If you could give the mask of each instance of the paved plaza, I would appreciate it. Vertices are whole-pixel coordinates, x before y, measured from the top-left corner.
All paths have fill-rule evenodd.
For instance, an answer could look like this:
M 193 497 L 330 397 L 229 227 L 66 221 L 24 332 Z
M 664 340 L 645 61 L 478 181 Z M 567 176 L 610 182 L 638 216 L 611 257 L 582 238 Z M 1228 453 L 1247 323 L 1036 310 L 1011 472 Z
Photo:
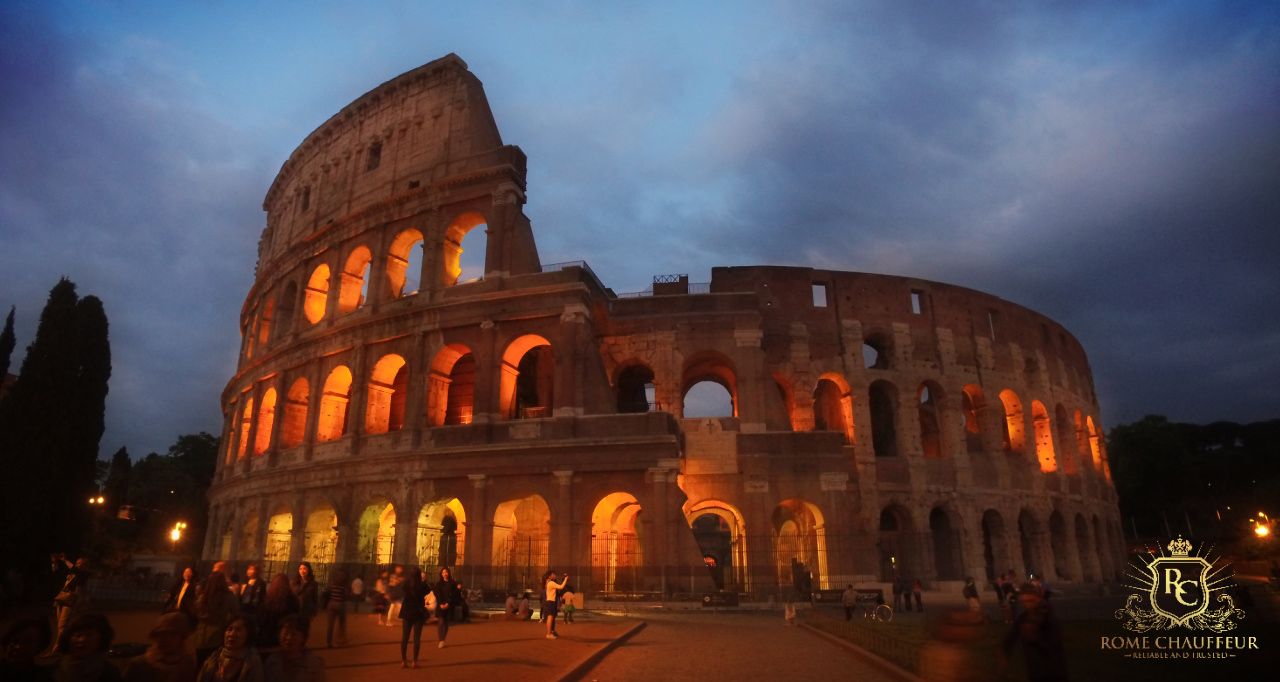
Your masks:
M 546 640 L 544 626 L 535 620 L 519 622 L 481 619 L 451 628 L 444 648 L 438 648 L 435 625 L 424 626 L 418 670 L 400 669 L 400 627 L 378 626 L 369 614 L 349 614 L 346 644 L 332 649 L 325 648 L 325 617 L 314 620 L 309 644 L 325 662 L 330 682 L 357 682 L 365 680 L 501 680 L 505 682 L 575 680 L 661 680 L 665 682 L 723 680 L 826 680 L 855 678 L 865 682 L 888 682 L 895 679 L 857 654 L 801 626 L 786 626 L 780 611 L 730 613 L 676 612 L 653 611 L 629 616 L 594 614 L 580 615 L 576 624 L 560 624 L 558 640 Z M 153 610 L 109 611 L 116 643 L 145 642 L 157 615 Z

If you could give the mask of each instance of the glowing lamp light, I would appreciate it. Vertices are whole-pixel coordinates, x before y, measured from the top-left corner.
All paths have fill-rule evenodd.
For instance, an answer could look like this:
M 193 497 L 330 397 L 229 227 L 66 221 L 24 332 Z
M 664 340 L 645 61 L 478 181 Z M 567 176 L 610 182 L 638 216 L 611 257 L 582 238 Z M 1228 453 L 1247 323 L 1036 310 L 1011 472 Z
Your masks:
M 1265 537 L 1269 535 L 1270 531 L 1269 527 L 1265 525 L 1260 524 L 1255 527 L 1255 533 L 1261 538 Z
M 173 541 L 179 540 L 181 536 L 181 532 L 179 528 L 174 528 L 171 532 L 170 536 Z

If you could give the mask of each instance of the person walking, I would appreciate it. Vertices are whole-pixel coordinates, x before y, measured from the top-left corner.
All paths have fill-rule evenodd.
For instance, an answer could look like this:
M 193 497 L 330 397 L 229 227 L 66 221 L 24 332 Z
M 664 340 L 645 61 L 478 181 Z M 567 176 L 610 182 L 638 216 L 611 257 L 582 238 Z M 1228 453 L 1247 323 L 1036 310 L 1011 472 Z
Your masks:
M 448 634 L 449 624 L 455 611 L 460 607 L 461 595 L 457 583 L 452 579 L 450 570 L 446 567 L 441 569 L 438 580 L 432 589 L 435 599 L 435 615 L 438 620 L 438 648 L 443 648 Z
M 914 599 L 917 612 L 923 613 L 922 594 L 923 589 L 920 580 L 917 578 L 914 582 L 912 588 L 912 595 Z
M 397 614 L 401 621 L 402 635 L 400 648 L 403 668 L 416 668 L 420 650 L 421 632 L 427 618 L 425 599 L 428 591 L 421 578 L 421 573 L 416 569 L 408 572 L 400 586 L 403 597 L 403 603 Z M 411 664 L 407 657 L 407 648 L 411 632 L 413 636 L 413 657 Z
M 327 648 L 333 648 L 335 620 L 338 625 L 340 645 L 346 643 L 346 602 L 348 598 L 348 591 L 346 585 L 346 572 L 339 569 L 334 571 L 326 592 L 326 600 L 325 609 L 327 616 L 327 625 L 326 644 Z
M 892 589 L 893 590 L 894 610 L 899 611 L 903 609 L 903 597 L 906 590 L 904 580 L 900 577 L 895 577 Z M 910 597 L 908 596 L 906 602 L 906 611 L 911 611 Z
M 297 575 L 292 582 L 292 589 L 298 601 L 299 609 L 298 613 L 301 619 L 303 629 L 309 635 L 311 622 L 318 613 L 319 603 L 319 591 L 310 562 L 300 562 Z
M 1019 602 L 1017 596 L 1017 574 L 1013 569 L 1009 569 L 1005 577 L 1005 581 L 1002 587 L 1002 592 L 1004 599 L 1004 606 L 1002 613 L 1006 623 L 1012 623 Z
M 846 589 L 842 594 L 842 604 L 844 608 L 846 616 L 846 621 L 851 621 L 857 604 L 857 593 L 854 589 L 853 585 L 849 584 Z
M 969 610 L 973 612 L 980 612 L 981 608 L 978 593 L 973 576 L 966 576 L 962 593 L 968 605 Z
M 197 599 L 196 607 L 197 625 L 195 632 L 196 666 L 202 666 L 206 659 L 223 643 L 224 633 L 232 616 L 238 613 L 238 600 L 228 589 L 224 572 L 213 572 L 208 577 Z
M 258 576 L 258 568 L 257 564 L 251 564 L 246 571 L 246 578 L 239 591 L 240 611 L 250 614 L 256 612 L 262 604 L 266 594 L 267 585 L 266 581 Z
M 544 597 L 542 605 L 542 612 L 547 624 L 547 639 L 557 639 L 558 635 L 555 630 L 555 624 L 557 613 L 557 592 L 566 586 L 569 576 L 567 572 L 559 583 L 555 582 L 557 576 L 554 571 L 549 571 L 544 580 Z
M 280 643 L 278 639 L 281 621 L 286 617 L 298 615 L 300 609 L 298 600 L 291 588 L 288 578 L 282 574 L 277 574 L 271 581 L 262 604 L 255 614 L 255 625 L 256 635 L 254 641 L 255 648 L 264 655 L 278 650 Z
M 1069 679 L 1063 629 L 1053 613 L 1048 601 L 1044 599 L 1039 585 L 1029 582 L 1019 589 L 1018 596 L 1022 609 L 1003 639 L 1000 660 L 1001 667 L 1008 666 L 1008 658 L 1016 647 L 1022 646 L 1029 682 L 1065 682 Z
M 353 579 L 350 586 L 350 600 L 358 605 L 354 608 L 356 608 L 358 612 L 359 607 L 358 604 L 364 601 L 364 582 L 360 575 L 356 575 Z
M 393 570 L 388 580 L 388 598 L 390 603 L 387 614 L 388 624 L 391 625 L 394 621 L 403 605 L 405 597 L 403 585 L 406 579 L 404 567 L 397 565 Z
M 381 625 L 390 625 L 388 618 L 388 613 L 390 601 L 388 596 L 389 588 L 388 584 L 389 578 L 388 573 L 384 570 L 376 580 L 372 597 L 373 603 L 373 611 L 378 624 Z
M 573 624 L 573 615 L 576 610 L 575 600 L 576 596 L 572 585 L 566 587 L 562 599 L 562 605 L 563 616 L 562 621 L 567 624 Z

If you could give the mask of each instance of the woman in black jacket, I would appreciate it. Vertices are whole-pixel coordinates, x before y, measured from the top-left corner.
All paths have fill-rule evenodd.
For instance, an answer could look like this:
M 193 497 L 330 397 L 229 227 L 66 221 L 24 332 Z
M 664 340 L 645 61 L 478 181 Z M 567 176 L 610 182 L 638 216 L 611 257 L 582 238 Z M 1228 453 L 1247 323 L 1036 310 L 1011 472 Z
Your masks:
M 292 581 L 292 589 L 298 601 L 300 618 L 304 634 L 309 635 L 311 622 L 318 613 L 319 603 L 319 588 L 312 568 L 309 562 L 300 562 L 297 574 Z
M 440 576 L 433 590 L 436 602 L 436 615 L 438 619 L 438 647 L 443 649 L 449 628 L 449 622 L 461 602 L 461 594 L 457 583 L 452 580 L 449 568 L 443 568 L 440 572 Z
M 427 619 L 425 600 L 428 589 L 422 580 L 420 571 L 415 568 L 406 572 L 406 578 L 402 585 L 404 589 L 404 602 L 398 615 L 402 621 L 402 637 L 401 646 L 402 668 L 416 668 L 420 649 L 421 631 Z M 407 659 L 407 647 L 411 630 L 413 631 L 413 660 L 411 666 Z

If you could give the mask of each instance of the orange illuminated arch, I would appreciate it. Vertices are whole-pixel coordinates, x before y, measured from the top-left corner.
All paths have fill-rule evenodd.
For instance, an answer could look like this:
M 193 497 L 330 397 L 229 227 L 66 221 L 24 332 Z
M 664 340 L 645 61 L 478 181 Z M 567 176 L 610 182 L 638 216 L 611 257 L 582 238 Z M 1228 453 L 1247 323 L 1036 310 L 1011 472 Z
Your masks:
M 304 309 L 305 316 L 310 323 L 314 324 L 320 321 L 325 315 L 328 293 L 330 285 L 330 270 L 328 264 L 321 264 L 313 272 L 310 278 L 305 292 Z
M 343 314 L 351 312 L 364 305 L 365 301 L 364 292 L 371 260 L 370 250 L 364 246 L 359 246 L 351 252 L 342 271 L 338 305 L 338 313 Z
M 829 372 L 820 376 L 814 391 L 815 430 L 832 430 L 844 432 L 846 443 L 854 444 L 853 398 L 850 386 L 843 376 L 837 373 Z
M 251 427 L 253 415 L 253 408 L 254 402 L 252 398 L 247 398 L 244 407 L 238 440 L 237 458 L 243 458 L 246 454 L 248 442 L 248 437 Z
M 530 334 L 519 337 L 510 343 L 502 356 L 500 387 L 500 412 L 507 418 L 517 418 L 528 414 L 528 408 L 538 407 L 543 408 L 540 412 L 548 416 L 552 406 L 552 385 L 554 378 L 554 362 L 549 341 L 538 335 Z M 537 352 L 536 360 L 531 368 L 526 357 L 531 352 Z M 526 373 L 522 376 L 521 364 L 526 364 Z
M 388 354 L 379 359 L 372 370 L 367 395 L 366 431 L 371 434 L 379 434 L 398 430 L 403 427 L 405 396 L 407 385 L 407 373 L 406 362 L 400 355 Z
M 469 348 L 461 344 L 450 344 L 440 350 L 432 361 L 428 378 L 427 418 L 430 426 L 440 426 L 448 424 L 470 424 L 473 417 L 476 365 L 474 357 Z
M 280 448 L 291 448 L 297 446 L 303 441 L 309 400 L 310 386 L 306 378 L 297 378 L 289 389 L 286 400 L 283 423 L 281 429 Z
M 642 509 L 634 496 L 624 492 L 614 492 L 602 498 L 592 513 L 592 590 L 609 592 L 643 590 L 641 571 L 644 564 L 642 544 L 643 526 L 637 518 Z
M 274 299 L 268 299 L 263 308 L 258 323 L 258 343 L 259 347 L 265 346 L 268 342 L 270 338 L 270 333 L 274 311 Z
M 388 285 L 388 298 L 396 298 L 400 296 L 417 293 L 417 286 L 411 291 L 405 291 L 405 286 L 410 276 L 409 267 L 411 258 L 415 255 L 414 248 L 422 244 L 424 240 L 422 233 L 415 229 L 408 229 L 397 235 L 389 249 L 386 273 Z
M 466 562 L 466 536 L 467 518 L 464 507 L 459 499 L 438 500 L 422 506 L 417 519 L 417 538 L 416 555 L 419 565 L 425 567 L 454 567 L 462 565 Z
M 263 396 L 258 419 L 258 428 L 255 439 L 254 454 L 261 454 L 268 449 L 271 439 L 274 423 L 277 394 L 275 388 L 269 388 Z
M 1011 389 L 1007 389 L 998 394 L 1004 407 L 1005 417 L 1002 421 L 1003 446 L 1006 452 L 1023 452 L 1025 447 L 1025 421 L 1022 404 L 1016 394 Z
M 536 493 L 523 497 L 505 500 L 496 506 L 493 519 L 492 562 L 499 581 L 504 577 L 507 587 L 522 587 L 531 583 L 540 586 L 539 576 L 548 564 L 550 528 L 550 511 L 545 499 Z
M 1052 426 L 1050 418 L 1046 408 L 1039 400 L 1033 400 L 1032 407 L 1032 412 L 1036 443 L 1036 453 L 1042 472 L 1052 472 L 1058 469 L 1054 448 Z
M 317 440 L 322 442 L 336 440 L 342 437 L 346 430 L 349 401 L 349 394 L 352 378 L 350 370 L 344 366 L 339 366 L 333 369 L 326 380 L 320 404 L 320 410 L 317 428 Z
M 791 584 L 794 578 L 792 571 L 793 562 L 799 562 L 815 579 L 814 588 L 830 589 L 827 567 L 825 524 L 822 513 L 816 505 L 800 499 L 788 499 L 775 508 L 772 517 L 772 534 L 774 542 L 774 563 L 780 584 Z
M 712 570 L 713 577 L 721 588 L 739 591 L 749 590 L 750 584 L 745 519 L 741 511 L 731 504 L 720 500 L 708 499 L 696 503 L 686 502 L 683 508 L 686 519 L 694 533 L 695 539 L 704 558 L 715 557 L 718 564 Z M 715 527 L 709 527 L 708 520 L 716 520 Z
M 474 228 L 487 223 L 486 218 L 478 213 L 470 212 L 456 217 L 447 229 L 443 247 L 443 263 L 441 283 L 445 286 L 451 286 L 457 283 L 462 271 L 460 260 L 463 250 L 461 244 L 468 233 Z

